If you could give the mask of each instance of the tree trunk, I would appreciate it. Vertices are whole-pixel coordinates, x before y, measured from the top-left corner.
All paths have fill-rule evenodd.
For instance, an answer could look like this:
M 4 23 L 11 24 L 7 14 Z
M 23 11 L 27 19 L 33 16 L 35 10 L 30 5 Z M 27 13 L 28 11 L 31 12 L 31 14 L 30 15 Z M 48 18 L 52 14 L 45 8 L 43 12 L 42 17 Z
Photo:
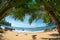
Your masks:
M 1 11 L 0 12 L 0 21 L 3 19 L 6 14 L 5 12 L 9 9 L 11 8 L 8 6 L 7 6 Z
M 46 10 L 48 15 L 50 16 L 51 20 L 55 23 L 57 27 L 56 27 L 60 35 L 60 22 L 58 18 L 56 18 L 55 14 L 52 9 L 48 6 L 44 5 L 44 9 Z

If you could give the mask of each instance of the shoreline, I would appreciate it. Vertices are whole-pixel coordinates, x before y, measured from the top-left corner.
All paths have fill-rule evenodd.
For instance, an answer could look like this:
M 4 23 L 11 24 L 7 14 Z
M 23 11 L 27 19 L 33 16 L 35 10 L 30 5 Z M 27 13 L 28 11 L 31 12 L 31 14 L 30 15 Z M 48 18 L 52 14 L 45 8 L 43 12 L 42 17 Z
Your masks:
M 60 36 L 54 36 L 54 34 L 58 34 L 59 33 L 55 31 L 45 32 L 39 32 L 41 31 L 35 32 L 28 32 L 24 31 L 26 32 L 22 32 L 10 31 L 9 30 L 4 33 L 3 34 L 4 38 L 3 36 L 4 40 L 40 40 L 45 39 L 43 40 L 49 39 L 53 40 L 54 39 L 60 38 Z
M 19 33 L 20 32 L 31 33 L 43 32 L 44 32 L 44 30 L 38 31 L 25 31 L 17 30 L 13 30 L 13 32 L 18 32 Z

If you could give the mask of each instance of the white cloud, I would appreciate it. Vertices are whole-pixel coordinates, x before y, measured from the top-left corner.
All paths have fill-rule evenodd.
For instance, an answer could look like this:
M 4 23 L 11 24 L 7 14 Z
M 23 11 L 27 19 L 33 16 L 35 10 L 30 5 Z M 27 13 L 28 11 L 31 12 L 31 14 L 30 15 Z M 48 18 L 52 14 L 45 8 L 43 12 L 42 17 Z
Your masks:
M 41 24 L 37 26 L 42 27 L 46 26 L 46 24 L 45 23 L 41 23 Z
M 30 25 L 31 24 L 25 23 L 27 24 L 23 23 L 17 23 L 19 24 L 14 23 L 13 25 L 12 23 L 12 26 L 17 27 L 27 27 L 31 28 L 36 27 L 43 27 L 47 25 L 44 23 L 38 24 L 34 23 Z
M 41 22 L 42 21 L 38 21 L 38 23 L 34 22 L 30 25 L 28 22 L 29 16 L 26 16 L 25 20 L 23 21 L 25 22 L 22 22 L 18 20 L 14 20 L 13 18 L 9 17 L 6 18 L 7 21 L 11 23 L 13 27 L 32 27 L 30 28 L 35 27 L 39 27 L 46 26 L 46 24 Z

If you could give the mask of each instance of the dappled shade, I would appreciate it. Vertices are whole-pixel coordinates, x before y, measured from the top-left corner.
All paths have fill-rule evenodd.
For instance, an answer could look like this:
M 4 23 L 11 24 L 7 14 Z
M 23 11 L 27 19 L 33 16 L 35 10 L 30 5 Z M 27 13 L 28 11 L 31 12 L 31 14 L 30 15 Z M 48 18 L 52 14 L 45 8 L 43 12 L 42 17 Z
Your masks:
M 37 20 L 39 20 L 41 17 L 43 19 L 44 23 L 51 24 L 49 23 L 53 23 L 53 25 L 56 25 L 59 33 L 60 33 L 60 0 L 3 0 L 5 1 L 1 0 L 0 1 L 0 21 L 4 18 L 9 15 L 10 15 L 14 16 L 12 17 L 19 20 L 24 21 L 25 14 L 27 14 L 31 16 L 29 20 L 30 25 L 32 22 L 32 21 Z

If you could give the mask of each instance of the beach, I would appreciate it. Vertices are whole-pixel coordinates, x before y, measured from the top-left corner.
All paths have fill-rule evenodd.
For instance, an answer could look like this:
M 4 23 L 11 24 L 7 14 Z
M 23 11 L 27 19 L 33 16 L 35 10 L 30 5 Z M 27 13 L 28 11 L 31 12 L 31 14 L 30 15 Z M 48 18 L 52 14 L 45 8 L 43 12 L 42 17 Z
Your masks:
M 51 39 L 52 40 L 57 40 L 58 38 L 60 40 L 59 38 L 60 38 L 60 36 L 57 34 L 59 33 L 55 31 L 45 32 L 31 32 L 33 33 L 29 32 L 31 33 L 27 32 L 19 32 L 9 31 L 5 31 L 7 32 L 3 33 L 3 37 L 1 37 L 5 40 L 47 40 Z

